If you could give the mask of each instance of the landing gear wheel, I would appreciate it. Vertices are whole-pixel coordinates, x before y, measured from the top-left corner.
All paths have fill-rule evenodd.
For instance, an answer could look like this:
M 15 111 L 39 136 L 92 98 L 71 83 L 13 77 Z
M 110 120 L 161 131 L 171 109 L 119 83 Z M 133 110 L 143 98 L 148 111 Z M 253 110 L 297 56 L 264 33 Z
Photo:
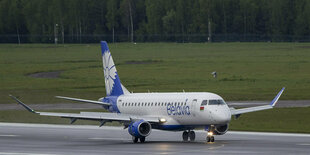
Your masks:
M 188 141 L 189 133 L 186 131 L 184 131 L 182 135 L 183 141 L 186 141 L 184 142 Z
M 206 141 L 209 142 L 214 142 L 215 138 L 214 140 L 214 136 L 207 136 Z
M 145 137 L 141 137 L 143 138 L 140 138 L 140 142 L 143 143 L 145 142 Z
M 189 134 L 190 141 L 195 141 L 195 132 L 194 131 L 190 131 Z
M 213 142 L 214 142 L 215 138 L 214 140 L 214 136 L 211 136 L 211 137 L 210 141 Z
M 211 137 L 209 136 L 207 136 L 206 141 L 209 142 L 211 141 Z
M 133 136 L 132 135 L 132 139 L 134 143 L 137 143 L 138 142 L 138 138 Z

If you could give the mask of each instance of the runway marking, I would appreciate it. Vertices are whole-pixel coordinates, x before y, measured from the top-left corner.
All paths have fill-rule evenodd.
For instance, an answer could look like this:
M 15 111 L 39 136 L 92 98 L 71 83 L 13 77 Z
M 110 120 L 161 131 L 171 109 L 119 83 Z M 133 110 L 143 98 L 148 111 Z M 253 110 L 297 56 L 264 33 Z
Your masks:
M 116 140 L 129 141 L 129 139 L 119 138 L 102 138 L 98 137 L 94 137 L 92 138 L 87 138 L 90 140 Z
M 297 145 L 306 146 L 310 146 L 310 142 L 309 144 L 307 143 L 303 143 L 299 144 L 295 144 Z
M 18 135 L 0 135 L 0 137 L 16 137 L 20 135 Z
M 306 134 L 292 133 L 280 133 L 264 132 L 254 132 L 238 131 L 228 131 L 227 134 L 248 135 L 254 135 L 269 136 L 281 136 L 296 137 L 310 137 L 310 134 Z
M 57 155 L 55 154 L 48 154 L 34 153 L 21 153 L 7 152 L 0 152 L 0 155 Z

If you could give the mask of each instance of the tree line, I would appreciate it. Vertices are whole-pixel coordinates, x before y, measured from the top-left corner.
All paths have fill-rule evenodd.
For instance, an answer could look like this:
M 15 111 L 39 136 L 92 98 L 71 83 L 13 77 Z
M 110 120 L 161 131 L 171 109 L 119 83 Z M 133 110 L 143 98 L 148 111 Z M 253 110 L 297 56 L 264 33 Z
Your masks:
M 151 42 L 158 41 L 181 42 L 233 41 L 310 41 L 310 0 L 0 0 L 0 42 L 5 43 L 30 43 L 34 42 L 45 43 L 54 43 L 56 38 L 58 43 L 78 43 L 97 42 L 100 40 L 107 40 L 111 42 Z

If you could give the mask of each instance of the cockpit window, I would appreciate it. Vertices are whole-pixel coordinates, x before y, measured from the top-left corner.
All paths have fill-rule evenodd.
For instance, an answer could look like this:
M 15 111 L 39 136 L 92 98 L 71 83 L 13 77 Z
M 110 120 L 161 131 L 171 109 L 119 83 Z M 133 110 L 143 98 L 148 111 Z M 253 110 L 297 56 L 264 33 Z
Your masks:
M 222 100 L 209 100 L 209 105 L 222 105 L 227 104 Z
M 207 105 L 208 101 L 207 100 L 203 100 L 201 104 L 201 106 L 203 106 Z

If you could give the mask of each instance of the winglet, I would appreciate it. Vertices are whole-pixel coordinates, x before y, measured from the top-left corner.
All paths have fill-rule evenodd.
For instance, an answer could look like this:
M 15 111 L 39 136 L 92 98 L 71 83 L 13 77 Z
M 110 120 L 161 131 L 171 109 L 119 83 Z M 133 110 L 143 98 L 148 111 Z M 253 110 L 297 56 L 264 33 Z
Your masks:
M 271 102 L 270 104 L 272 107 L 276 105 L 276 104 L 283 92 L 285 88 L 284 86 L 279 93 L 277 95 Z
M 34 113 L 38 113 L 32 109 L 28 106 L 19 100 L 14 96 L 10 94 L 9 96 L 21 105 L 30 112 Z

